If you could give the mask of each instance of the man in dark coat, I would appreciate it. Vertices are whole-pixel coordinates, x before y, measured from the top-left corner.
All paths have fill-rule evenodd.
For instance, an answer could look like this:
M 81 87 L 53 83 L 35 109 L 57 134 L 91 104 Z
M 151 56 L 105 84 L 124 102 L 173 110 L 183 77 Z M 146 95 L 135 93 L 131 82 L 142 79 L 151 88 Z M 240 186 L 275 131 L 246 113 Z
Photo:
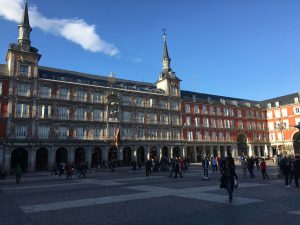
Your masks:
M 224 161 L 221 172 L 222 173 L 221 180 L 221 188 L 226 188 L 229 195 L 229 201 L 231 204 L 233 197 L 234 184 L 235 185 L 234 179 L 239 180 L 235 171 L 235 167 L 234 160 L 230 154 L 227 159 Z
M 295 183 L 296 187 L 299 188 L 299 184 L 298 180 L 300 176 L 300 155 L 296 155 L 295 158 L 295 160 L 293 164 L 294 171 L 294 175 Z

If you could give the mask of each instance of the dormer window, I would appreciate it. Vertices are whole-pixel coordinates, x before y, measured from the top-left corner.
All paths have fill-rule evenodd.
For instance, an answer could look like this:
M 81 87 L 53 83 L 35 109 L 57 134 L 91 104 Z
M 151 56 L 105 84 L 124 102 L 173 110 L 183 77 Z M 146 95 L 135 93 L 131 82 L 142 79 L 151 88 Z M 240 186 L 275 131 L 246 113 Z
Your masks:
M 279 101 L 278 101 L 276 102 L 275 103 L 275 107 L 279 107 Z
M 19 75 L 21 76 L 28 77 L 28 65 L 21 64 L 20 67 Z
M 294 103 L 299 103 L 299 98 L 297 97 L 294 98 Z
M 268 109 L 271 109 L 272 107 L 271 103 L 268 103 L 267 106 Z

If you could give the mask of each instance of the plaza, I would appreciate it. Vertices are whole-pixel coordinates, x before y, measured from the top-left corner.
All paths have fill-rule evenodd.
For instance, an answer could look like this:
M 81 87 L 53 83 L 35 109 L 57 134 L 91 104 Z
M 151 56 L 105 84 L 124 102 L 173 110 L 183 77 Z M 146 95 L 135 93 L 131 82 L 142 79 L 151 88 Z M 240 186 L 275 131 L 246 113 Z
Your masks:
M 56 224 L 83 224 L 87 225 L 108 224 L 196 224 L 242 224 L 246 225 L 255 224 L 299 224 L 300 218 L 299 189 L 294 187 L 286 188 L 282 179 L 277 179 L 277 167 L 269 161 L 268 173 L 272 176 L 270 180 L 263 180 L 259 170 L 255 171 L 256 175 L 255 179 L 243 178 L 241 167 L 237 165 L 237 173 L 239 177 L 239 186 L 234 192 L 234 198 L 232 204 L 228 203 L 228 196 L 226 191 L 219 188 L 219 173 L 209 172 L 211 176 L 211 181 L 202 181 L 201 178 L 203 173 L 201 164 L 192 164 L 189 169 L 184 173 L 183 178 L 168 178 L 169 172 L 162 172 L 146 177 L 144 169 L 134 171 L 129 167 L 121 167 L 112 172 L 108 169 L 89 170 L 86 178 L 80 179 L 73 175 L 73 180 L 66 180 L 64 175 L 60 177 L 46 173 L 26 173 L 18 186 L 15 182 L 14 177 L 8 177 L 6 181 L 1 180 L 1 196 L 0 211 L 1 225 L 24 224 L 28 225 L 35 224 L 51 225 Z

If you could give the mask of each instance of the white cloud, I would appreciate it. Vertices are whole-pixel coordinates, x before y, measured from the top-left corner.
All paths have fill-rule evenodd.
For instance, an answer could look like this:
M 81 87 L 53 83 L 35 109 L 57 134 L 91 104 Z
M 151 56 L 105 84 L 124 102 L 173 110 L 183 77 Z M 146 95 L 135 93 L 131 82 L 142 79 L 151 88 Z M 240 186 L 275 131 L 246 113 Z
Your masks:
M 96 33 L 95 29 L 95 25 L 91 25 L 87 24 L 84 20 L 80 19 L 49 19 L 45 17 L 38 11 L 36 7 L 29 7 L 30 23 L 32 27 L 36 27 L 46 32 L 61 36 L 68 40 L 80 45 L 83 49 L 94 52 L 101 52 L 108 55 L 113 56 L 118 55 L 120 50 L 112 44 L 105 41 Z M 19 23 L 23 12 L 23 0 L 0 0 L 0 16 L 7 20 L 12 21 Z

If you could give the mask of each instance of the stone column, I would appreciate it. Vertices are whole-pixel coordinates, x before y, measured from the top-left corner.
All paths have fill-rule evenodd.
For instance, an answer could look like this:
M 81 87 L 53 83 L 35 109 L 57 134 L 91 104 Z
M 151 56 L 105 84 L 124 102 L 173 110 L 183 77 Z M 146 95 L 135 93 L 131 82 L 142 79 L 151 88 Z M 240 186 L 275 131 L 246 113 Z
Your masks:
M 144 155 L 145 153 L 144 157 L 146 161 L 150 159 L 150 151 L 149 146 L 146 146 L 145 148 Z
M 162 157 L 162 146 L 158 146 L 158 159 L 160 160 Z
M 53 162 L 57 161 L 56 160 L 55 155 L 55 151 L 54 147 L 49 147 L 48 150 L 48 166 L 49 170 L 51 170 L 53 165 Z
M 272 151 L 269 151 L 267 144 L 265 144 L 264 147 L 264 152 L 265 156 L 273 157 Z
M 217 151 L 218 157 L 221 157 L 221 146 L 217 146 Z
M 197 162 L 197 153 L 196 146 L 192 146 L 191 149 L 192 147 L 192 162 L 195 163 Z
M 187 157 L 187 153 L 186 146 L 182 146 L 182 154 L 181 154 L 183 158 L 186 158 Z
M 169 158 L 173 158 L 173 146 L 170 146 L 169 149 L 169 153 L 168 151 Z
M 131 161 L 133 162 L 137 162 L 137 151 L 136 146 L 132 146 L 131 157 Z
M 88 168 L 91 168 L 92 160 L 92 146 L 89 145 L 87 148 L 87 150 L 85 152 L 85 162 L 89 163 L 88 164 Z
M 119 146 L 117 150 L 117 159 L 121 161 L 123 160 L 123 147 L 121 146 Z
M 104 159 L 107 163 L 108 159 L 108 146 L 106 145 L 102 147 L 101 150 L 102 161 L 104 161 Z
M 215 156 L 213 154 L 213 146 L 210 146 L 210 157 L 211 157 Z
M 248 155 L 251 157 L 253 154 L 252 145 L 250 144 L 248 144 Z
M 237 144 L 233 144 L 232 146 L 232 150 L 231 153 L 232 151 L 232 155 L 234 158 L 238 157 L 238 155 Z
M 7 146 L 5 146 L 4 151 L 4 164 L 8 172 L 9 171 L 11 170 L 11 149 Z
M 75 163 L 75 150 L 73 146 L 69 147 L 67 147 L 68 157 L 68 162 L 73 163 Z
M 28 147 L 28 171 L 31 172 L 35 171 L 36 155 L 36 149 L 32 147 Z

